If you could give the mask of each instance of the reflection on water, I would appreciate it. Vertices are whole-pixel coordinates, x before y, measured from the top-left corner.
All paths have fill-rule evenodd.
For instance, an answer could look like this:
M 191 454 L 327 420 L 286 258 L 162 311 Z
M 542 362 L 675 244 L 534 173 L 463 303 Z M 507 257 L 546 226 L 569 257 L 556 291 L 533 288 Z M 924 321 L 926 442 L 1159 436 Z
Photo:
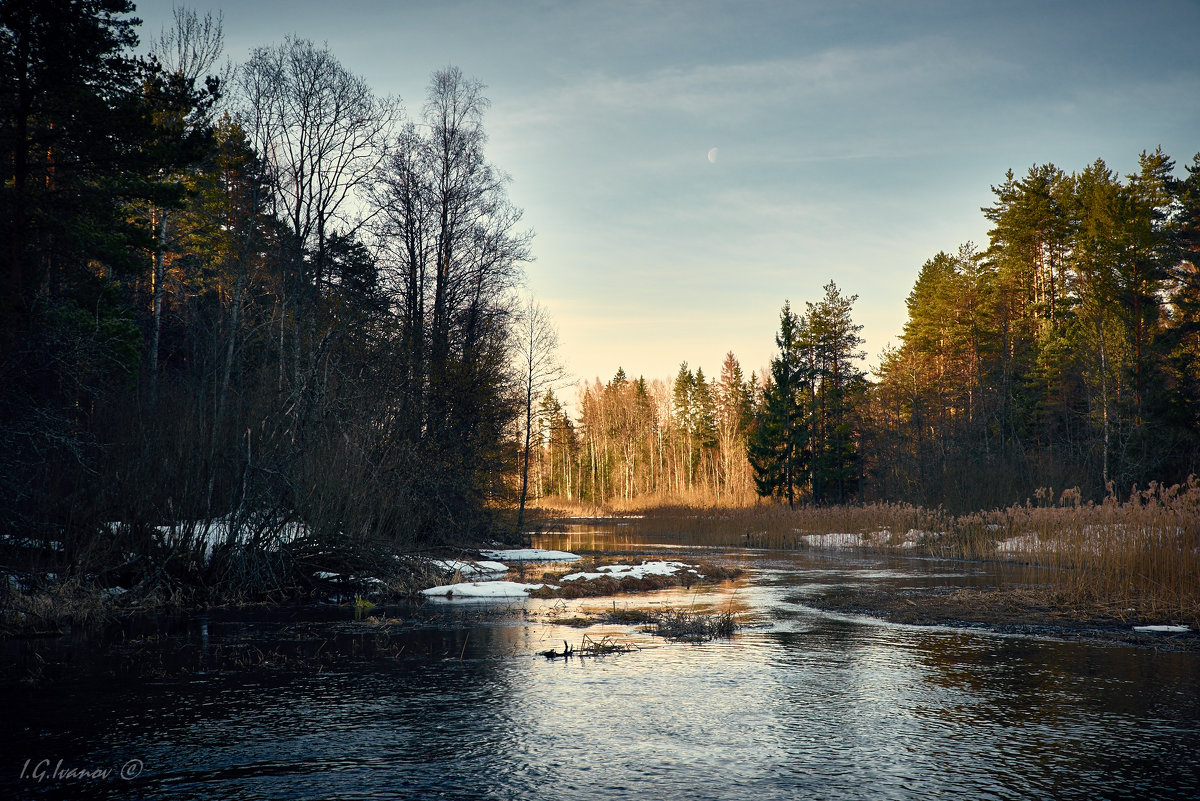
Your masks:
M 817 798 L 1195 798 L 1200 790 L 1200 655 L 903 626 L 821 614 L 794 602 L 813 584 L 938 582 L 956 584 L 989 580 L 978 568 L 956 564 L 809 553 L 794 555 L 755 551 L 723 553 L 747 566 L 747 577 L 716 588 L 677 589 L 615 600 L 617 606 L 670 605 L 736 610 L 746 625 L 733 640 L 696 645 L 664 643 L 634 628 L 608 625 L 585 630 L 640 643 L 645 650 L 590 660 L 550 661 L 532 655 L 583 632 L 551 622 L 554 616 L 612 607 L 613 599 L 386 611 L 400 621 L 384 633 L 365 631 L 339 609 L 327 618 L 185 621 L 163 635 L 161 653 L 174 654 L 152 680 L 130 678 L 131 672 L 39 690 L 5 689 L 0 797 L 192 798 L 560 798 L 770 799 Z M 27 767 L 45 760 L 69 768 L 115 770 L 109 779 L 35 779 Z M 241 668 L 220 658 L 246 645 L 281 657 Z M 114 773 L 135 758 L 145 769 L 129 782 Z M 638 550 L 637 536 L 623 533 L 618 549 Z

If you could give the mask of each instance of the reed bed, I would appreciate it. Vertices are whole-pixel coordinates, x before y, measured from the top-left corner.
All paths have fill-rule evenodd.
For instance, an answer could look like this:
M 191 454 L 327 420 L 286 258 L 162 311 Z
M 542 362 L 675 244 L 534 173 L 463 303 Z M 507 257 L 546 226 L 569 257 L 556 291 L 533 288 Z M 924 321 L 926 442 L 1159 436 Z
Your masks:
M 596 619 L 588 618 L 588 623 L 597 622 L 627 625 L 646 625 L 649 632 L 670 640 L 685 642 L 704 642 L 719 638 L 731 638 L 738 627 L 735 614 L 731 611 L 706 613 L 683 609 L 616 608 L 615 603 L 612 610 L 604 612 Z
M 1053 568 L 1040 574 L 1059 598 L 1076 605 L 1135 611 L 1141 614 L 1200 625 L 1200 479 L 1195 478 L 1170 487 L 1154 484 L 1120 499 L 1113 491 L 1102 503 L 1083 502 L 1079 490 L 1040 490 L 1024 504 L 962 515 L 895 502 L 791 509 L 769 501 L 742 507 L 695 507 L 673 502 L 638 509 L 637 532 L 681 544 L 785 549 L 835 547 L 972 560 L 997 560 Z M 628 508 L 608 512 L 632 513 Z
M 690 642 L 702 642 L 718 638 L 732 638 L 737 626 L 734 616 L 731 612 L 722 612 L 710 614 L 668 609 L 661 612 L 655 622 L 655 633 L 667 639 Z

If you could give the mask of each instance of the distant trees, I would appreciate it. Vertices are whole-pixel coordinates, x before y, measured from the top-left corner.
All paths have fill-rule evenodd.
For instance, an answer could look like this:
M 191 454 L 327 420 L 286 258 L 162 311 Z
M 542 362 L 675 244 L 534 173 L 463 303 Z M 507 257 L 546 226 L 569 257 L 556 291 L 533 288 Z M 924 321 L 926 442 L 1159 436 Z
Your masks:
M 656 494 L 705 502 L 746 501 L 751 479 L 758 494 L 796 502 L 843 503 L 858 498 L 892 499 L 971 510 L 1023 500 L 1042 487 L 1081 488 L 1087 498 L 1154 481 L 1178 483 L 1200 467 L 1200 154 L 1177 177 L 1173 160 L 1159 150 L 1141 154 L 1138 171 L 1121 179 L 1100 159 L 1071 175 L 1052 165 L 1034 165 L 1023 178 L 1008 172 L 983 215 L 993 224 L 986 251 L 969 244 L 933 256 L 921 268 L 906 302 L 908 314 L 900 344 L 883 352 L 872 383 L 863 375 L 860 328 L 852 319 L 853 302 L 832 283 L 799 314 L 785 304 L 768 375 L 744 382 L 731 354 L 715 383 L 683 364 L 672 381 L 630 382 L 621 371 L 610 383 L 584 386 L 570 443 L 555 451 L 555 470 L 570 479 L 540 484 L 548 491 L 599 502 Z
M 750 488 L 747 480 L 748 476 L 745 457 L 748 433 L 752 419 L 754 399 L 754 382 L 744 377 L 740 364 L 732 352 L 728 352 L 722 364 L 720 375 L 713 386 L 715 447 L 719 457 L 719 471 L 717 484 L 718 500 L 733 500 L 746 497 Z
M 576 404 L 577 420 L 571 420 L 552 391 L 543 395 L 534 441 L 541 444 L 531 461 L 535 473 L 531 483 L 539 497 L 547 495 L 600 504 L 649 496 L 700 501 L 744 503 L 751 499 L 751 482 L 745 449 L 754 379 L 744 381 L 738 360 L 730 352 L 724 361 L 720 378 L 710 382 L 701 368 L 693 371 L 684 363 L 673 381 L 630 379 L 621 368 L 607 384 L 596 381 L 580 385 Z

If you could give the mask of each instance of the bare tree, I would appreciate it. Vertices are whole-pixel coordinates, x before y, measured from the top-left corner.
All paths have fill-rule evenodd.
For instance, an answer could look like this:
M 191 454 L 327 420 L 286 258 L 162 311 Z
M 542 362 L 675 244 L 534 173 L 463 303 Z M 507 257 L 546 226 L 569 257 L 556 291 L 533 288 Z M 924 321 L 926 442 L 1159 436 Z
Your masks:
M 435 380 L 444 371 L 455 348 L 469 354 L 485 333 L 488 313 L 501 307 L 500 299 L 511 292 L 519 275 L 518 265 L 527 259 L 530 235 L 515 232 L 522 213 L 508 202 L 505 189 L 509 179 L 495 170 L 484 158 L 483 151 L 487 138 L 482 125 L 483 114 L 490 102 L 482 95 L 483 83 L 465 78 L 456 66 L 434 73 L 423 115 L 429 130 L 426 159 L 433 225 L 434 284 L 430 337 L 431 369 Z
M 523 524 L 527 496 L 535 403 L 546 390 L 557 388 L 568 376 L 557 355 L 558 335 L 544 308 L 530 297 L 525 304 L 515 330 L 515 356 L 520 377 L 524 420 L 521 478 L 517 524 L 518 531 Z
M 482 119 L 488 104 L 480 82 L 466 79 L 456 67 L 435 72 L 424 107 L 424 125 L 408 124 L 397 137 L 373 199 L 381 214 L 374 232 L 391 267 L 393 296 L 408 349 L 408 362 L 403 371 L 409 382 L 409 395 L 420 418 L 409 416 L 411 428 L 435 439 L 458 417 L 455 406 L 479 406 L 450 380 L 450 372 L 465 366 L 468 373 L 476 371 L 496 344 L 505 342 L 512 308 L 509 302 L 520 276 L 520 264 L 529 258 L 530 233 L 517 230 L 522 214 L 506 198 L 507 177 L 487 163 L 483 151 L 486 140 Z
M 267 162 L 278 213 L 290 229 L 296 297 L 316 297 L 331 278 L 330 242 L 334 235 L 355 236 L 370 216 L 361 200 L 387 158 L 390 138 L 401 114 L 398 100 L 377 97 L 362 78 L 348 71 L 326 47 L 318 48 L 310 41 L 288 36 L 281 45 L 256 48 L 239 73 L 240 113 L 253 145 Z M 300 327 L 305 314 L 292 314 L 296 322 L 294 347 L 296 388 L 299 392 L 304 341 Z M 326 337 L 313 335 L 312 342 Z
M 210 76 L 223 85 L 227 82 L 231 69 L 227 61 L 219 70 L 213 71 L 224 51 L 223 15 L 219 10 L 215 18 L 210 11 L 201 16 L 193 9 L 176 6 L 173 10 L 171 27 L 163 29 L 158 38 L 150 45 L 150 52 L 169 73 L 178 74 L 193 85 Z
M 485 501 L 504 492 L 501 476 L 508 431 L 521 412 L 512 354 L 514 327 L 520 316 L 515 294 L 532 235 L 519 229 L 521 215 L 505 194 L 509 179 L 486 161 L 483 116 L 488 104 L 481 85 L 452 67 L 433 74 L 421 119 L 406 123 L 392 140 L 383 168 L 374 177 L 370 200 L 373 213 L 369 227 L 378 256 L 380 283 L 388 301 L 389 330 L 396 335 L 386 368 L 387 414 L 380 434 L 390 453 L 404 454 L 391 473 L 409 479 L 411 498 L 427 498 L 409 515 L 405 525 L 421 531 L 421 536 L 463 535 L 473 524 L 486 522 Z

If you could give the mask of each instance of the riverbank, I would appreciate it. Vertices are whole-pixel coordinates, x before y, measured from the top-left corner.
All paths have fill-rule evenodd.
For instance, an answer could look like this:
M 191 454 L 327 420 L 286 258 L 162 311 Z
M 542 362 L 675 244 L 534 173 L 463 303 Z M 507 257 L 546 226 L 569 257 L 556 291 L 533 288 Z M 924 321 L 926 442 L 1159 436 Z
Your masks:
M 1006 634 L 1045 637 L 1064 640 L 1102 642 L 1175 651 L 1200 652 L 1200 631 L 1176 619 L 1145 615 L 1132 608 L 1118 604 L 1079 604 L 1055 589 L 1043 586 L 886 588 L 844 585 L 829 588 L 816 595 L 797 598 L 796 602 L 826 612 L 874 617 L 893 623 L 922 626 L 946 626 L 958 628 L 981 628 Z M 1170 630 L 1187 626 L 1187 631 Z
M 299 560 L 286 549 L 239 556 L 258 564 L 273 563 L 274 571 L 260 583 L 236 575 L 231 581 L 218 574 L 226 565 L 198 559 L 182 567 L 163 560 L 168 569 L 143 570 L 118 582 L 112 576 L 73 569 L 69 566 L 11 565 L 0 571 L 0 639 L 44 638 L 97 629 L 147 615 L 200 615 L 222 610 L 269 610 L 316 604 L 375 604 L 417 601 L 423 589 L 463 573 L 475 562 L 460 561 L 478 550 L 440 549 L 434 555 L 393 553 L 378 550 L 350 559 L 320 555 Z
M 764 500 L 752 506 L 688 506 L 649 498 L 641 505 L 625 502 L 603 509 L 547 498 L 539 523 L 553 527 L 555 516 L 566 521 L 576 515 L 620 515 L 639 536 L 684 545 L 711 547 L 748 547 L 775 550 L 813 549 L 1027 565 L 1048 569 L 1047 590 L 1057 595 L 1063 609 L 1132 610 L 1134 616 L 1147 619 L 1171 618 L 1200 629 L 1200 479 L 1192 478 L 1186 483 L 1169 487 L 1154 485 L 1121 499 L 1112 494 L 1101 503 L 1082 502 L 1078 490 L 1042 490 L 1026 503 L 966 514 L 953 514 L 943 509 L 884 502 L 833 506 L 788 506 Z

